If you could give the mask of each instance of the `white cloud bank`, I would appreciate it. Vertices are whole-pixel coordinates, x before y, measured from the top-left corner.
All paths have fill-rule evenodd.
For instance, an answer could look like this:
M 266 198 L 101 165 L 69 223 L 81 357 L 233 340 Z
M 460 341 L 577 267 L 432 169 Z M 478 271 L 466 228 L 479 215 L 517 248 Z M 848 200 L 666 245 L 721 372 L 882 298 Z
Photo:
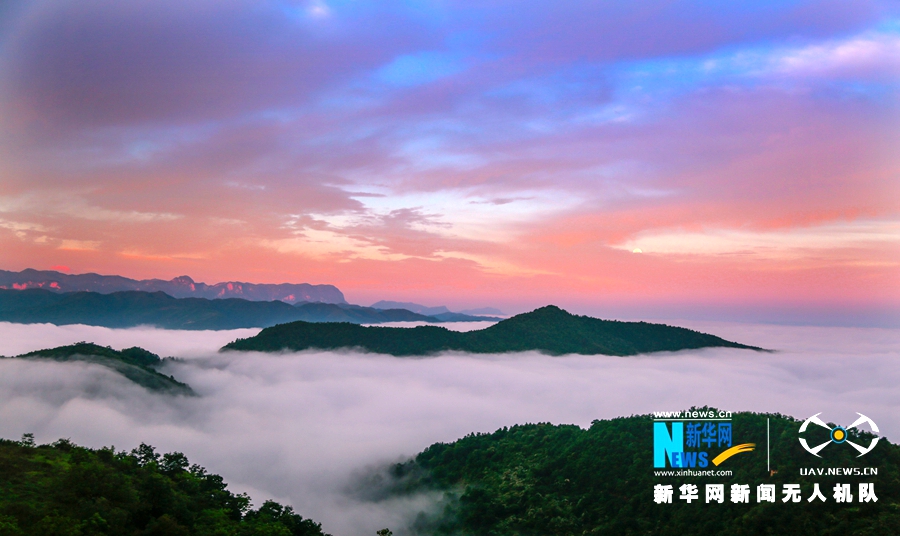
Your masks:
M 162 330 L 150 327 L 140 327 L 125 329 L 112 329 L 104 327 L 83 325 L 19 324 L 0 322 L 0 355 L 11 356 L 23 354 L 30 351 L 72 344 L 81 341 L 93 342 L 105 346 L 111 346 L 116 349 L 138 346 L 165 357 L 170 356 L 189 357 L 209 354 L 211 350 L 215 350 L 236 339 L 250 337 L 258 333 L 261 329 L 255 328 L 216 331 L 188 330 Z
M 189 359 L 166 370 L 202 394 L 197 399 L 151 394 L 100 366 L 0 360 L 0 436 L 14 438 L 31 431 L 43 443 L 65 436 L 80 444 L 131 449 L 143 440 L 165 451 L 182 450 L 192 461 L 224 476 L 234 491 L 248 491 L 257 504 L 268 497 L 294 505 L 297 511 L 324 524 L 324 528 L 337 536 L 368 534 L 389 525 L 396 533 L 415 510 L 428 504 L 426 497 L 388 503 L 364 503 L 351 498 L 344 491 L 354 475 L 370 467 L 411 456 L 437 441 L 452 441 L 472 432 L 489 432 L 509 424 L 543 421 L 589 425 L 590 420 L 709 404 L 731 411 L 747 410 L 779 412 L 803 418 L 821 411 L 825 420 L 849 424 L 859 411 L 874 419 L 888 439 L 900 438 L 900 370 L 895 363 L 900 350 L 900 330 L 865 328 L 828 328 L 699 323 L 690 326 L 743 342 L 780 350 L 774 354 L 718 349 L 624 358 L 597 356 L 549 357 L 531 353 L 496 356 L 447 355 L 420 359 L 328 352 L 293 354 L 218 354 L 213 350 L 238 335 L 234 332 L 180 332 L 0 324 L 0 354 L 8 355 L 55 344 L 63 330 L 71 337 L 119 347 L 140 344 L 165 355 L 181 353 Z

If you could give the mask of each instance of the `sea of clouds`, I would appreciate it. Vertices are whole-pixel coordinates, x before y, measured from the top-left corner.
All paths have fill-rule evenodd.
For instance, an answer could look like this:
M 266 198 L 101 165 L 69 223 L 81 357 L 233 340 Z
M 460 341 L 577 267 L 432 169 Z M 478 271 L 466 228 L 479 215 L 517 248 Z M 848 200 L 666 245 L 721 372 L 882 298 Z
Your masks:
M 176 397 L 151 393 L 103 367 L 81 362 L 64 363 L 0 359 L 0 436 L 15 439 L 30 431 L 40 443 L 65 438 L 92 448 L 109 445 L 128 450 L 145 441 L 163 451 L 182 451 L 194 462 L 224 476 L 233 491 L 247 491 L 258 505 L 268 497 L 292 505 L 303 515 L 320 522 L 335 536 L 366 535 L 388 526 L 398 535 L 416 512 L 432 506 L 434 497 L 422 496 L 386 501 L 367 501 L 351 488 L 362 476 L 390 462 L 402 461 L 436 442 L 451 442 L 471 432 L 490 432 L 504 426 L 529 422 L 573 423 L 587 427 L 592 420 L 707 405 L 727 410 L 777 412 L 803 418 L 821 412 L 825 420 L 849 425 L 860 411 L 878 423 L 883 435 L 895 441 L 900 437 L 900 329 L 756 325 L 706 322 L 672 322 L 741 342 L 777 350 L 773 354 L 731 349 L 711 349 L 630 357 L 586 356 L 551 357 L 531 352 L 503 355 L 448 354 L 424 358 L 402 358 L 346 352 L 307 352 L 291 354 L 217 353 L 217 349 L 233 339 L 254 334 L 259 330 L 209 331 L 170 331 L 145 328 L 121 330 L 83 326 L 19 325 L 0 322 L 0 355 L 10 355 L 84 340 L 119 348 L 138 345 L 165 356 L 181 356 L 183 361 L 167 363 L 165 372 L 191 385 L 200 397 Z

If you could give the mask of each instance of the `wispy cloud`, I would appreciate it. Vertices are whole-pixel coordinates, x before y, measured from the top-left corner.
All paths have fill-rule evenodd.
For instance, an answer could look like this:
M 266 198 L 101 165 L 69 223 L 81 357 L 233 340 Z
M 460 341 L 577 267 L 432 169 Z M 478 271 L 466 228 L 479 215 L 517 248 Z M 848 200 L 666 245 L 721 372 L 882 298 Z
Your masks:
M 97 251 L 102 243 L 98 241 L 82 240 L 64 239 L 60 241 L 58 248 L 63 250 L 78 251 Z
M 5 224 L 0 247 L 14 251 L 19 267 L 57 265 L 146 276 L 195 275 L 206 279 L 315 278 L 366 294 L 379 283 L 409 294 L 444 281 L 448 298 L 462 289 L 498 300 L 537 289 L 577 298 L 651 287 L 664 294 L 677 285 L 661 285 L 658 273 L 667 273 L 702 294 L 701 269 L 738 288 L 744 280 L 722 258 L 750 245 L 758 262 L 744 267 L 767 273 L 801 252 L 790 241 L 808 239 L 816 245 L 803 270 L 843 270 L 869 300 L 890 277 L 889 242 L 859 240 L 850 263 L 847 233 L 809 230 L 853 226 L 879 234 L 866 223 L 895 221 L 900 113 L 897 102 L 900 12 L 891 2 L 730 3 L 725 7 L 698 2 L 580 3 L 501 2 L 412 5 L 401 3 L 308 1 L 128 4 L 100 2 L 23 4 L 0 29 L 0 208 Z M 693 259 L 621 259 L 618 247 L 690 251 Z M 96 251 L 59 249 L 62 240 L 102 244 Z M 811 278 L 799 274 L 778 291 L 803 288 Z M 720 299 L 735 299 L 723 284 Z M 650 262 L 671 263 L 645 272 Z
M 900 221 L 889 220 L 885 221 L 856 221 L 807 227 L 791 227 L 784 229 L 763 230 L 713 229 L 702 232 L 675 230 L 643 233 L 615 247 L 629 251 L 639 247 L 646 254 L 685 256 L 734 255 L 773 259 L 797 259 L 813 256 L 817 257 L 828 256 L 835 257 L 841 262 L 865 262 L 856 256 L 860 249 L 879 249 L 894 258 L 893 264 L 900 265 Z M 851 255 L 845 256 L 838 255 L 840 250 L 850 251 Z
M 797 48 L 779 51 L 773 55 L 771 64 L 774 72 L 795 76 L 836 76 L 844 78 L 856 78 L 900 81 L 900 36 L 892 33 L 868 33 L 859 36 Z
M 118 210 L 105 208 L 89 204 L 78 192 L 42 192 L 16 196 L 0 197 L 0 212 L 40 214 L 53 216 L 62 215 L 85 220 L 108 222 L 135 223 L 147 223 L 157 221 L 170 221 L 179 219 L 184 216 L 163 212 L 148 212 L 133 210 Z

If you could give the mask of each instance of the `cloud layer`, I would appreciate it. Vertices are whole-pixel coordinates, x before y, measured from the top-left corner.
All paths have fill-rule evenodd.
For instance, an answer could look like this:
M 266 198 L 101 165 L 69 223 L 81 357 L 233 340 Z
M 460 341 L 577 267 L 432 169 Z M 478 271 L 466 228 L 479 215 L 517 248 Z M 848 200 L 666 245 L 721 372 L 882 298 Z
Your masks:
M 897 329 L 790 327 L 715 323 L 689 325 L 721 336 L 779 350 L 773 354 L 721 349 L 627 358 L 596 356 L 549 357 L 530 353 L 497 356 L 445 355 L 436 358 L 408 359 L 350 353 L 254 354 L 216 354 L 224 334 L 125 330 L 67 329 L 67 336 L 120 346 L 144 341 L 150 350 L 187 349 L 190 357 L 165 370 L 200 392 L 200 398 L 173 398 L 151 394 L 100 366 L 0 360 L 0 437 L 13 438 L 32 431 L 42 443 L 66 436 L 78 443 L 96 447 L 107 445 L 130 449 L 143 440 L 165 451 L 178 450 L 187 454 L 191 460 L 223 475 L 235 490 L 249 492 L 257 503 L 269 497 L 293 504 L 301 513 L 324 523 L 327 530 L 337 535 L 369 534 L 388 525 L 397 533 L 417 510 L 431 505 L 429 496 L 394 502 L 369 502 L 348 491 L 363 473 L 415 454 L 434 442 L 454 440 L 472 432 L 487 432 L 516 423 L 535 422 L 572 423 L 585 426 L 596 419 L 709 404 L 724 409 L 778 412 L 804 418 L 820 411 L 827 420 L 849 425 L 860 411 L 876 421 L 885 436 L 895 441 L 900 434 L 900 373 L 894 363 L 900 347 L 900 333 Z M 33 350 L 44 344 L 21 326 L 0 324 L 0 355 L 23 351 L 15 335 L 32 340 Z M 63 327 L 39 327 L 45 340 L 59 340 Z

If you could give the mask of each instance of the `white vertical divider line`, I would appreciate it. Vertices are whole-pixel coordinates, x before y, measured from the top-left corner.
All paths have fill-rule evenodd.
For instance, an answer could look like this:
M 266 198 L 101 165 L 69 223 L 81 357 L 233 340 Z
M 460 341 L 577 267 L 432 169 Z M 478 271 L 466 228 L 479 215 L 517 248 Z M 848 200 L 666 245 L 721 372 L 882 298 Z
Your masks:
M 767 419 L 767 471 L 771 473 L 770 464 L 770 427 L 769 423 L 770 419 L 768 417 Z

